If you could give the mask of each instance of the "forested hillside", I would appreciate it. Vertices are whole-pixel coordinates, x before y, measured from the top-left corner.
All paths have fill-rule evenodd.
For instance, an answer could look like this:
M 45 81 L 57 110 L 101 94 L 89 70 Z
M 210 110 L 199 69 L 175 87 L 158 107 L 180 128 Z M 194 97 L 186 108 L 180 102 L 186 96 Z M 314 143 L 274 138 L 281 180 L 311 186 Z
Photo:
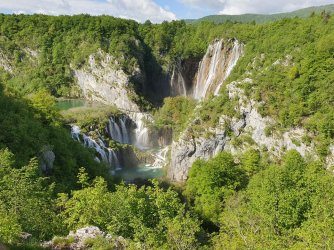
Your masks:
M 334 249 L 334 184 L 333 180 L 334 148 L 334 20 L 329 13 L 325 12 L 305 18 L 286 19 L 265 24 L 228 22 L 223 24 L 208 22 L 187 25 L 184 21 L 165 22 L 161 24 L 143 23 L 106 16 L 93 17 L 89 16 L 0 15 L 0 242 L 12 249 L 38 249 L 44 241 L 53 240 L 43 245 L 57 249 L 68 249 L 79 240 L 67 233 L 88 226 L 96 226 L 106 233 L 83 242 L 86 249 Z M 155 154 L 167 163 L 164 169 L 168 176 L 150 181 L 144 180 L 122 183 L 114 174 L 122 164 L 116 160 L 133 158 L 146 164 L 154 155 L 138 147 L 138 139 L 143 139 L 143 145 L 156 143 L 165 148 L 165 157 Z M 83 107 L 60 112 L 56 105 L 60 98 L 82 98 L 87 101 L 93 96 L 103 99 L 100 92 L 85 94 L 79 82 L 78 71 L 89 76 L 82 78 L 96 88 L 106 83 L 107 89 L 111 94 L 117 79 L 125 80 L 121 88 L 137 110 L 124 110 L 111 101 L 92 108 Z M 222 53 L 224 61 L 232 61 L 219 83 L 218 93 L 208 91 L 198 99 L 194 94 L 199 72 L 214 72 L 211 66 L 205 67 L 204 59 L 214 61 Z M 173 163 L 180 161 L 181 171 Z M 168 174 L 181 172 L 183 177 Z
M 206 21 L 210 21 L 215 23 L 234 22 L 240 22 L 245 23 L 249 22 L 264 23 L 272 22 L 286 18 L 296 18 L 294 17 L 302 18 L 306 18 L 312 15 L 316 14 L 320 14 L 321 12 L 325 12 L 332 13 L 334 9 L 334 5 L 330 4 L 330 5 L 319 6 L 306 8 L 290 12 L 285 13 L 269 14 L 254 14 L 230 15 L 212 15 L 204 17 L 197 19 L 192 19 L 184 20 L 188 23 L 196 23 Z

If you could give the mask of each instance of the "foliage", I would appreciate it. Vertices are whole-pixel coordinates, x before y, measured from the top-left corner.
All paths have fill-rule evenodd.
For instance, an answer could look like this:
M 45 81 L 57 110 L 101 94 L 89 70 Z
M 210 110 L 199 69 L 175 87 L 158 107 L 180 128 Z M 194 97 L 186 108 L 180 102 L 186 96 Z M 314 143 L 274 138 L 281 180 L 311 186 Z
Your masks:
M 7 131 L 0 134 L 0 149 L 7 148 L 16 156 L 10 159 L 15 162 L 17 167 L 28 165 L 31 158 L 35 157 L 40 158 L 43 153 L 43 148 L 49 148 L 54 152 L 56 156 L 53 169 L 51 171 L 51 178 L 56 184 L 56 191 L 62 191 L 69 190 L 75 187 L 76 177 L 79 167 L 85 167 L 91 177 L 96 175 L 107 176 L 107 172 L 105 168 L 93 160 L 93 153 L 86 149 L 81 145 L 70 138 L 69 131 L 64 128 L 54 105 L 54 101 L 52 97 L 44 91 L 38 92 L 32 96 L 29 100 L 19 98 L 7 93 L 3 93 L 0 88 L 0 108 L 2 112 L 0 114 L 0 127 L 1 131 Z M 9 164 L 4 162 L 0 164 Z
M 155 126 L 160 129 L 163 128 L 171 128 L 173 132 L 174 137 L 177 137 L 186 127 L 188 125 L 189 119 L 192 115 L 194 111 L 196 104 L 194 100 L 186 97 L 178 96 L 180 97 L 169 97 L 164 99 L 164 105 L 154 113 Z
M 247 249 L 251 248 L 256 249 L 272 248 L 287 249 L 312 249 L 332 247 L 333 223 L 329 216 L 334 197 L 329 198 L 333 194 L 334 188 L 331 176 L 322 169 L 320 164 L 316 162 L 306 163 L 296 151 L 288 152 L 282 165 L 280 166 L 272 166 L 256 174 L 250 181 L 249 185 L 246 190 L 231 197 L 226 203 L 226 208 L 221 217 L 221 225 L 220 234 L 214 239 L 216 249 L 224 248 L 233 249 Z M 325 225 L 324 222 L 325 217 L 329 219 Z M 323 189 L 326 185 L 326 191 Z
M 212 15 L 200 18 L 201 19 L 190 19 L 185 21 L 188 23 L 196 23 L 206 21 L 211 21 L 215 23 L 235 22 L 250 23 L 254 24 L 257 23 L 265 23 L 272 22 L 278 20 L 289 18 L 299 17 L 304 18 L 316 15 L 314 14 L 319 14 L 325 11 L 330 13 L 334 11 L 334 5 L 330 4 L 329 5 L 319 6 L 306 8 L 286 13 L 270 14 L 253 14 L 231 15 Z
M 219 215 L 223 208 L 224 197 L 226 197 L 235 191 L 244 187 L 246 180 L 244 171 L 235 163 L 233 158 L 229 153 L 223 152 L 214 158 L 206 162 L 202 160 L 197 160 L 193 165 L 189 172 L 189 176 L 186 185 L 185 194 L 193 201 L 195 210 L 205 219 L 217 223 Z
M 46 238 L 51 237 L 54 233 L 61 232 L 61 222 L 56 220 L 56 214 L 53 208 L 52 194 L 54 185 L 48 186 L 46 179 L 39 176 L 38 171 L 38 165 L 36 160 L 32 160 L 28 165 L 19 169 L 15 169 L 12 161 L 13 155 L 8 153 L 8 150 L 1 150 L 0 153 L 1 164 L 0 171 L 0 213 L 1 223 L 0 227 L 1 237 L 0 239 L 6 242 L 16 242 L 22 231 L 30 233 L 39 238 Z
M 84 188 L 73 192 L 71 197 L 61 194 L 57 202 L 62 211 L 60 216 L 65 222 L 69 229 L 77 229 L 84 226 L 91 225 L 99 226 L 103 230 L 107 231 L 113 235 L 120 235 L 131 239 L 135 242 L 139 242 L 149 248 L 155 248 L 178 245 L 191 246 L 197 243 L 196 234 L 199 232 L 198 221 L 185 211 L 184 206 L 178 197 L 177 193 L 170 189 L 165 191 L 159 187 L 157 183 L 153 183 L 153 187 L 146 187 L 138 188 L 132 185 L 129 186 L 121 185 L 117 187 L 115 192 L 109 192 L 105 181 L 101 178 L 96 178 L 90 186 Z M 183 235 L 178 235 L 182 231 Z

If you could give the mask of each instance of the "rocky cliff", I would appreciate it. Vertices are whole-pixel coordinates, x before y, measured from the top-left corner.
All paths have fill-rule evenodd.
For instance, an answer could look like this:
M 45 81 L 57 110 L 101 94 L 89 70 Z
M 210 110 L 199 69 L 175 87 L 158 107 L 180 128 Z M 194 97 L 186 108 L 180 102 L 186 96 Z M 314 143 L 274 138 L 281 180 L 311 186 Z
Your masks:
M 168 171 L 169 178 L 176 181 L 182 181 L 186 180 L 189 169 L 196 159 L 208 159 L 212 157 L 223 150 L 229 151 L 233 154 L 237 154 L 250 147 L 269 151 L 272 157 L 279 157 L 287 150 L 296 149 L 302 156 L 311 155 L 315 155 L 314 143 L 306 144 L 302 141 L 302 137 L 308 133 L 302 128 L 294 128 L 281 133 L 277 132 L 269 133 L 268 129 L 275 124 L 274 120 L 268 117 L 262 117 L 258 111 L 259 103 L 246 97 L 243 89 L 238 86 L 242 84 L 252 84 L 252 79 L 244 79 L 243 81 L 233 82 L 227 86 L 228 95 L 230 99 L 238 100 L 235 109 L 235 117 L 229 117 L 225 115 L 221 115 L 216 126 L 197 131 L 195 136 L 191 124 L 178 141 L 172 142 L 171 157 L 171 165 Z M 233 143 L 237 138 L 243 138 L 241 144 Z M 200 121 L 194 120 L 192 124 L 200 123 Z M 207 134 L 212 134 L 208 138 Z
M 7 56 L 0 50 L 0 68 L 3 68 L 6 72 L 11 73 L 13 73 L 13 68 L 11 64 L 11 62 Z
M 139 112 L 139 106 L 129 97 L 135 94 L 132 86 L 130 82 L 130 76 L 123 71 L 115 58 L 99 49 L 99 51 L 89 56 L 88 63 L 83 68 L 74 70 L 74 74 L 85 98 L 93 101 L 97 101 L 105 104 L 114 105 L 119 109 Z M 132 75 L 140 74 L 139 67 Z

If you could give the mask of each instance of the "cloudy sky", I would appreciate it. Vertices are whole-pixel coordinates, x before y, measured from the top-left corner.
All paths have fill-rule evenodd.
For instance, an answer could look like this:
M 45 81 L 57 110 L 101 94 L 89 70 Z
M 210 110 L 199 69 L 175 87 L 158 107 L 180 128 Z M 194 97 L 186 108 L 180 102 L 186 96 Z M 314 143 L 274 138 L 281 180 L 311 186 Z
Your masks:
M 140 21 L 144 21 L 149 19 L 155 22 L 160 22 L 164 20 L 170 20 L 190 18 L 197 18 L 212 14 L 232 14 L 255 13 L 275 13 L 291 11 L 309 6 L 324 5 L 334 3 L 334 0 L 0 0 L 0 13 L 40 13 L 53 15 L 66 14 L 74 14 L 87 13 L 93 15 L 99 15 L 104 14 L 133 19 Z

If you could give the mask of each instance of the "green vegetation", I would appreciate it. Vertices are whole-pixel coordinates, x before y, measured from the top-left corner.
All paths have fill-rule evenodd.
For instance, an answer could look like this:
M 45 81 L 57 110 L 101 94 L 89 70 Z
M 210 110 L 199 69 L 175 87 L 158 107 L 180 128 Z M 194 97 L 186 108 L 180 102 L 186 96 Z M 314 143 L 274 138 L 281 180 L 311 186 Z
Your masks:
M 207 162 L 200 160 L 195 162 L 190 170 L 185 192 L 188 197 L 193 201 L 195 210 L 207 220 L 217 223 L 221 212 L 224 199 L 230 193 L 239 189 L 245 186 L 245 174 L 240 167 L 235 164 L 233 157 L 229 154 L 224 152 Z
M 64 122 L 68 124 L 73 123 L 77 124 L 80 128 L 86 129 L 88 131 L 90 126 L 93 126 L 102 130 L 104 129 L 107 123 L 110 116 L 112 115 L 116 116 L 121 115 L 121 112 L 116 108 L 112 106 L 103 106 L 105 105 L 98 107 L 87 107 L 73 108 L 66 111 L 62 111 L 61 113 L 64 119 Z
M 180 96 L 178 97 L 169 97 L 164 99 L 164 104 L 161 108 L 156 111 L 154 115 L 155 125 L 158 129 L 168 128 L 172 128 L 174 138 L 176 138 L 181 132 L 185 130 L 186 126 L 188 125 L 189 119 L 192 115 L 196 106 L 196 102 L 192 99 L 185 97 Z
M 157 183 L 153 182 L 153 187 L 146 187 L 138 188 L 133 185 L 127 186 L 123 185 L 117 186 L 115 192 L 109 192 L 105 181 L 101 178 L 96 178 L 92 183 L 88 183 L 85 174 L 81 173 L 79 179 L 83 189 L 73 192 L 70 198 L 67 194 L 60 194 L 57 204 L 61 208 L 61 212 L 60 216 L 69 229 L 76 229 L 88 225 L 95 225 L 107 232 L 113 235 L 121 235 L 132 241 L 139 243 L 141 248 L 158 249 L 165 249 L 169 248 L 176 249 L 177 245 L 196 246 L 197 242 L 196 236 L 200 230 L 197 219 L 189 214 L 179 198 L 176 192 L 171 189 L 165 190 L 159 188 Z M 180 238 L 180 232 L 184 234 Z
M 257 110 L 264 116 L 273 117 L 276 122 L 275 129 L 283 129 L 299 126 L 303 127 L 314 134 L 314 139 L 320 155 L 326 156 L 328 147 L 333 137 L 334 129 L 333 80 L 333 74 L 330 69 L 334 63 L 333 58 L 332 43 L 334 19 L 324 13 L 319 16 L 315 15 L 306 19 L 287 19 L 264 25 L 240 24 L 234 24 L 228 23 L 211 28 L 211 35 L 216 32 L 224 37 L 236 37 L 246 44 L 244 56 L 239 61 L 226 83 L 251 78 L 254 83 L 245 83 L 240 85 L 244 90 L 247 96 L 261 103 Z M 196 126 L 200 129 L 203 127 L 216 126 L 219 118 L 222 114 L 232 117 L 239 116 L 234 112 L 235 100 L 229 100 L 226 88 L 222 88 L 220 96 L 206 100 L 196 114 L 201 119 Z
M 294 17 L 305 18 L 309 16 L 322 13 L 324 11 L 330 13 L 334 13 L 334 4 L 327 5 L 314 7 L 306 8 L 286 13 L 270 14 L 253 14 L 231 15 L 212 15 L 200 18 L 201 19 L 192 19 L 184 20 L 188 23 L 196 23 L 206 21 L 210 21 L 219 24 L 219 23 L 232 22 L 251 23 L 249 22 L 260 23 L 266 23 L 287 18 L 296 18 Z
M 107 176 L 107 172 L 104 166 L 96 163 L 93 158 L 94 153 L 86 149 L 77 142 L 75 142 L 70 138 L 68 130 L 62 127 L 60 117 L 55 107 L 54 99 L 44 91 L 38 92 L 32 96 L 30 100 L 26 100 L 4 93 L 0 89 L 0 105 L 1 109 L 0 118 L 0 128 L 2 132 L 0 136 L 0 149 L 8 148 L 10 152 L 14 154 L 13 159 L 15 167 L 27 166 L 32 158 L 42 158 L 45 149 L 51 149 L 56 155 L 53 168 L 50 170 L 51 180 L 56 182 L 56 190 L 61 191 L 70 190 L 76 187 L 75 181 L 77 172 L 80 167 L 85 167 L 91 177 L 98 175 Z
M 214 238 L 215 249 L 266 249 L 270 248 L 279 249 L 321 249 L 333 247 L 333 229 L 332 210 L 334 188 L 332 178 L 317 162 L 305 162 L 297 152 L 291 151 L 286 156 L 282 166 L 272 166 L 259 172 L 250 179 L 248 187 L 244 190 L 231 196 L 225 203 L 225 209 L 220 218 L 220 234 Z

